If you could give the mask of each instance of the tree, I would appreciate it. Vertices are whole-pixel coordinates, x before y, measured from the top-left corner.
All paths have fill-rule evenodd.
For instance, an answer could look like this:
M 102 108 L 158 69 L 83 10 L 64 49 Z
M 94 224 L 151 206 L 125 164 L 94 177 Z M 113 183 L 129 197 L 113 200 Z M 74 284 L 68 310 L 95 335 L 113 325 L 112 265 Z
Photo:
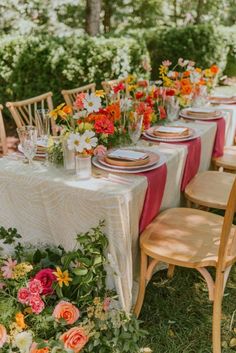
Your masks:
M 101 0 L 87 0 L 86 3 L 86 26 L 85 28 L 87 33 L 92 36 L 96 36 L 100 31 L 100 22 L 101 4 Z

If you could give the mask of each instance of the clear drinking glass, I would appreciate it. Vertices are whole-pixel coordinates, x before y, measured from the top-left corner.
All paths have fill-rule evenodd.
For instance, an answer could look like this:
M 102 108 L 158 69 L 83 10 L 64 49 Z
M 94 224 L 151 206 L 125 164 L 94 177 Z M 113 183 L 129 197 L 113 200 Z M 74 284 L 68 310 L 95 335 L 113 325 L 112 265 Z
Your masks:
M 138 142 L 138 141 L 142 133 L 142 127 L 143 119 L 143 115 L 140 115 L 135 112 L 132 115 L 129 119 L 128 125 L 128 129 L 129 135 L 134 145 L 135 144 Z
M 173 121 L 178 119 L 180 107 L 179 106 L 178 98 L 174 96 L 170 96 L 166 101 L 166 105 L 167 115 L 168 120 L 172 122 Z
M 37 128 L 34 126 L 24 126 L 22 127 L 17 129 L 17 132 L 19 137 L 22 150 L 25 156 L 28 160 L 31 165 L 33 160 L 33 159 L 36 154 L 37 150 Z
M 49 109 L 37 109 L 36 112 L 36 124 L 38 131 L 38 136 L 40 139 L 39 144 L 45 147 L 45 164 L 49 163 L 48 162 L 48 153 L 47 151 L 50 134 L 50 122 Z

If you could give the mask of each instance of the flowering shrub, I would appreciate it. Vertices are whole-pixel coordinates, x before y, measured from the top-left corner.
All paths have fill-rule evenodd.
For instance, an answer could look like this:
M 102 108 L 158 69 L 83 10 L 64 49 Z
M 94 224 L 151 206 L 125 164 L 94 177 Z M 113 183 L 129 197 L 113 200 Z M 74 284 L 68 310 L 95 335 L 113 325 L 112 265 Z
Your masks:
M 104 269 L 106 262 L 104 252 L 108 244 L 106 236 L 102 231 L 103 222 L 100 222 L 99 226 L 83 234 L 77 234 L 77 246 L 71 251 L 66 251 L 61 247 L 43 247 L 37 250 L 32 247 L 23 247 L 17 240 L 20 236 L 15 229 L 8 229 L 0 228 L 0 238 L 6 244 L 13 244 L 15 250 L 10 257 L 0 256 L 0 308 L 1 312 L 0 323 L 0 343 L 1 353 L 76 353 L 80 352 L 87 353 L 91 352 L 102 353 L 121 353 L 126 352 L 135 353 L 140 352 L 139 340 L 146 333 L 140 329 L 138 320 L 130 314 L 118 309 L 118 304 L 114 298 L 114 293 L 108 292 L 105 285 L 106 273 Z

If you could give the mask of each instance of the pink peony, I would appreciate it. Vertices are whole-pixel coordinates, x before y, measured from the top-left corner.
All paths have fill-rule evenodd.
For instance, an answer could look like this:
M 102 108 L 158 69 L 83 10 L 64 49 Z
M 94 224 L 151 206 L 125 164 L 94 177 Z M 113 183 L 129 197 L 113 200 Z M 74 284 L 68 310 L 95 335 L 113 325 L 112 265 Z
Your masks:
M 20 288 L 17 295 L 18 301 L 23 304 L 29 304 L 30 294 L 29 290 L 27 289 L 29 288 L 22 287 L 24 288 Z
M 3 262 L 4 266 L 1 267 L 1 269 L 3 277 L 7 279 L 11 279 L 13 276 L 13 271 L 16 265 L 17 265 L 17 261 L 15 260 L 11 260 L 13 259 L 9 258 Z
M 42 295 L 49 295 L 53 293 L 52 283 L 56 281 L 56 277 L 53 272 L 54 272 L 54 270 L 50 268 L 40 270 L 35 276 L 35 279 L 39 280 L 41 283 L 43 289 L 42 291 Z
M 36 314 L 38 314 L 42 312 L 45 306 L 44 302 L 43 301 L 38 294 L 33 294 L 35 295 L 31 295 L 29 299 L 30 299 L 29 302 L 33 312 Z
M 43 290 L 43 287 L 40 280 L 36 279 L 32 279 L 28 284 L 28 288 L 30 293 L 30 295 L 39 294 L 41 294 Z
M 107 149 L 106 147 L 102 145 L 98 145 L 94 150 L 94 155 L 101 156 L 106 155 Z
M 7 340 L 7 334 L 5 326 L 4 327 L 1 323 L 0 326 L 0 347 L 1 349 Z

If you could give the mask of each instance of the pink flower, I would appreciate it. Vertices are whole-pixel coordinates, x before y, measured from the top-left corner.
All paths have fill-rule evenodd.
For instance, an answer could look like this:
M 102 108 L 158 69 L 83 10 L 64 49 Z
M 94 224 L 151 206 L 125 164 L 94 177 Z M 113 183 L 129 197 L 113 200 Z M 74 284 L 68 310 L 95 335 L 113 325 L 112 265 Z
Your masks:
M 40 280 L 36 279 L 32 279 L 28 284 L 28 290 L 29 288 L 30 295 L 39 294 L 41 294 L 43 290 L 43 288 Z
M 74 103 L 75 108 L 82 109 L 84 109 L 84 104 L 83 102 L 85 98 L 85 93 L 82 93 L 78 94 Z
M 61 300 L 56 306 L 53 312 L 53 316 L 54 316 L 56 320 L 64 319 L 65 320 L 67 324 L 71 325 L 75 323 L 78 319 L 80 316 L 80 312 L 77 307 L 69 302 Z
M 11 260 L 13 259 L 9 258 L 3 262 L 4 266 L 1 267 L 1 270 L 4 278 L 11 279 L 13 276 L 13 271 L 16 265 L 17 265 L 17 261 L 15 260 Z
M 52 283 L 56 281 L 56 277 L 53 272 L 54 272 L 54 270 L 50 268 L 40 270 L 35 276 L 35 279 L 39 280 L 41 283 L 43 289 L 42 291 L 42 295 L 49 295 L 53 293 Z
M 113 87 L 113 92 L 116 94 L 120 91 L 125 89 L 125 86 L 123 82 L 118 83 L 116 86 Z
M 94 155 L 101 156 L 106 155 L 107 149 L 106 147 L 102 145 L 98 145 L 94 150 Z
M 108 311 L 110 306 L 111 300 L 111 298 L 107 297 L 104 299 L 103 305 L 103 309 L 104 311 Z
M 43 301 L 38 294 L 33 294 L 35 295 L 30 295 L 29 301 L 30 307 L 31 305 L 32 311 L 36 314 L 37 314 L 41 313 L 45 306 L 44 302 Z
M 172 64 L 172 62 L 168 60 L 164 60 L 162 63 L 163 66 L 168 67 Z
M 189 62 L 189 60 L 184 60 L 183 58 L 179 58 L 178 61 L 178 65 L 180 65 L 182 67 L 186 66 Z
M 22 287 L 24 288 L 20 288 L 17 295 L 18 301 L 23 304 L 29 304 L 30 294 L 29 290 L 27 289 L 29 288 Z
M 6 329 L 1 323 L 0 325 L 0 348 L 2 348 L 5 343 L 7 339 L 7 334 Z

